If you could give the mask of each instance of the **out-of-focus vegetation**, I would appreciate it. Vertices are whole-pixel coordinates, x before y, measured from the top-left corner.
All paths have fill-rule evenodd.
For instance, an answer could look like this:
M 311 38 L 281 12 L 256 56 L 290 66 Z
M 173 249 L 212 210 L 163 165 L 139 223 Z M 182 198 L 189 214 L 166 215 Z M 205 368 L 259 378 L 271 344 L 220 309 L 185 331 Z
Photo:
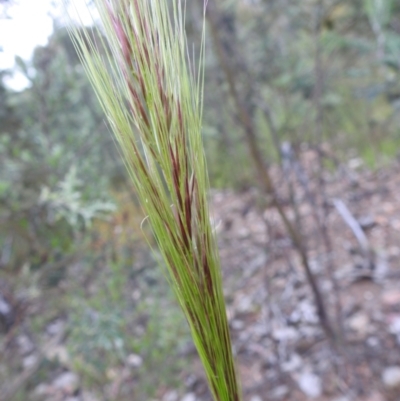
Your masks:
M 9 71 L 1 71 L 0 79 L 0 391 L 12 391 L 15 400 L 33 400 L 38 385 L 55 377 L 66 368 L 78 373 L 83 381 L 81 387 L 114 400 L 148 400 L 169 385 L 176 385 L 178 373 L 184 365 L 188 346 L 187 328 L 156 265 L 157 255 L 149 252 L 143 237 L 143 216 L 99 106 L 64 28 L 58 24 L 47 46 L 37 48 L 31 60 L 16 59 L 17 69 L 27 77 L 30 85 L 19 93 L 7 88 L 4 82 Z M 283 142 L 290 142 L 295 150 L 312 146 L 319 147 L 342 163 L 355 159 L 370 169 L 396 159 L 400 143 L 400 3 L 395 0 L 301 0 L 210 0 L 210 6 L 217 6 L 213 15 L 215 29 L 208 29 L 204 110 L 204 137 L 212 187 L 245 188 L 258 184 L 229 82 L 234 81 L 238 98 L 251 120 L 258 146 L 267 164 L 278 163 Z M 187 33 L 197 48 L 201 28 L 201 0 L 187 3 Z M 15 357 L 17 339 L 27 338 L 34 349 L 35 360 Z M 58 343 L 48 348 L 49 340 L 58 334 Z M 23 376 L 24 369 L 33 369 L 28 377 Z
M 241 1 L 221 2 L 216 22 L 220 45 L 215 47 L 212 30 L 208 47 L 205 134 L 209 144 L 210 168 L 214 182 L 226 187 L 233 180 L 246 182 L 252 174 L 245 166 L 249 165 L 241 132 L 237 128 L 237 118 L 225 76 L 218 57 L 218 52 L 224 52 L 241 97 L 253 117 L 258 131 L 259 143 L 268 161 L 276 160 L 276 139 L 297 144 L 327 142 L 336 156 L 342 159 L 359 156 L 371 167 L 395 157 L 399 141 L 399 114 L 400 72 L 399 55 L 400 47 L 399 4 L 395 1 L 354 0 L 350 1 L 287 1 Z M 268 121 L 267 109 L 272 121 Z M 271 132 L 271 125 L 276 132 Z

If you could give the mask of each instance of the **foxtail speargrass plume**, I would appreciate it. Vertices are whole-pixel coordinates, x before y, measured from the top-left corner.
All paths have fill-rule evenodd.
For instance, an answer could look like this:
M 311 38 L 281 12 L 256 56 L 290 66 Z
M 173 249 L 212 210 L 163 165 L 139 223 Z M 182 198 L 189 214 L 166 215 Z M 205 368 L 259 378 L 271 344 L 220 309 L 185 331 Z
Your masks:
M 196 74 L 188 59 L 183 4 L 178 0 L 95 0 L 103 28 L 99 28 L 94 36 L 90 30 L 74 26 L 71 30 L 74 42 L 124 156 L 125 162 L 153 231 L 155 238 L 168 270 L 168 278 L 189 323 L 193 339 L 203 364 L 215 401 L 238 401 L 242 399 L 235 369 L 223 294 L 218 250 L 210 222 L 207 202 L 208 180 L 201 133 L 203 78 L 203 44 L 200 53 L 200 67 Z

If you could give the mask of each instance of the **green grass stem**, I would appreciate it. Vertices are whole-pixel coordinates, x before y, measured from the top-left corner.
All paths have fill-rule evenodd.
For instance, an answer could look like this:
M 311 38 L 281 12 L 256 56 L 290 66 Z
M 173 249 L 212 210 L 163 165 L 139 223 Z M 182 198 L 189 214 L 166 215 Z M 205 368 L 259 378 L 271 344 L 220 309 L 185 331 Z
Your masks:
M 100 28 L 85 28 L 71 24 L 72 38 L 121 150 L 128 170 L 134 184 L 168 271 L 168 278 L 189 324 L 194 342 L 204 367 L 210 388 L 216 401 L 240 401 L 242 397 L 235 369 L 224 299 L 217 243 L 210 222 L 207 196 L 209 185 L 201 133 L 203 88 L 204 29 L 197 73 L 187 54 L 184 4 L 179 0 L 94 0 L 102 23 Z

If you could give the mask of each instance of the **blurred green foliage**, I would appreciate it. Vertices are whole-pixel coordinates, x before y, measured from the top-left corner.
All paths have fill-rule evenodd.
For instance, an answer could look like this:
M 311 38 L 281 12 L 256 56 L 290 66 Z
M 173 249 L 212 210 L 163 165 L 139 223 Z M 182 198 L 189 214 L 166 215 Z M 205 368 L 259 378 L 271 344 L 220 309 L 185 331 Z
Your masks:
M 91 221 L 114 209 L 108 191 L 112 172 L 116 165 L 117 156 L 103 121 L 103 117 L 79 63 L 75 60 L 68 58 L 68 52 L 64 45 L 66 32 L 62 30 L 53 36 L 47 47 L 37 48 L 30 63 L 17 58 L 19 68 L 29 80 L 31 86 L 18 93 L 7 92 L 3 86 L 3 93 L 6 100 L 5 123 L 1 125 L 2 129 L 0 141 L 0 217 L 1 221 L 0 236 L 4 245 L 10 248 L 7 252 L 8 257 L 1 262 L 7 269 L 19 268 L 27 259 L 32 267 L 51 261 L 59 254 L 69 252 Z
M 320 3 L 314 1 L 290 2 L 290 7 L 283 1 L 268 2 L 222 1 L 215 2 L 219 5 L 219 38 L 223 45 L 243 101 L 248 105 L 258 134 L 259 146 L 264 150 L 266 161 L 276 161 L 279 154 L 263 110 L 267 104 L 280 142 L 289 141 L 296 145 L 303 143 L 328 143 L 338 158 L 344 162 L 355 154 L 362 157 L 370 168 L 394 158 L 399 143 L 400 71 L 400 11 L 396 1 L 381 2 L 377 0 L 327 1 Z M 217 186 L 246 185 L 253 175 L 235 110 L 227 88 L 226 79 L 216 57 L 215 35 L 209 30 L 205 99 L 205 135 L 208 141 L 209 168 Z M 229 46 L 235 46 L 236 54 L 229 50 Z M 317 127 L 317 121 L 320 117 L 321 127 Z

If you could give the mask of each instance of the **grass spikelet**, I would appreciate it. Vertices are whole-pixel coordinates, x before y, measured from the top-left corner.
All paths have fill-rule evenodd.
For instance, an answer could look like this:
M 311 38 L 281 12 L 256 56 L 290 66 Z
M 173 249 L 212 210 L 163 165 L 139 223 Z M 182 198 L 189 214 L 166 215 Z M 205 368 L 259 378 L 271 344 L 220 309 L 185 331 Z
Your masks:
M 185 314 L 191 330 L 192 336 L 205 370 L 215 401 L 238 401 L 242 399 L 235 369 L 223 294 L 219 259 L 216 242 L 210 222 L 207 199 L 208 180 L 201 133 L 203 80 L 203 45 L 200 54 L 200 67 L 197 72 L 190 68 L 184 25 L 184 7 L 180 0 L 171 0 L 169 8 L 166 0 L 95 0 L 102 24 L 94 36 L 89 30 L 71 26 L 72 37 L 124 157 L 125 162 L 153 231 L 155 238 L 168 270 L 169 281 Z

